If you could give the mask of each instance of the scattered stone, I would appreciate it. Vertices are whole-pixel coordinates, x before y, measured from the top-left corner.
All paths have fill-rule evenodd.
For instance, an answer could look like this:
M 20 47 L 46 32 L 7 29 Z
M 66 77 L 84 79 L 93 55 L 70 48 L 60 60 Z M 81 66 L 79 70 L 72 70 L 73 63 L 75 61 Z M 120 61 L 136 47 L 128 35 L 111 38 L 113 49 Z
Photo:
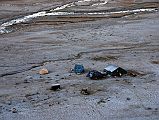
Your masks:
M 159 64 L 159 61 L 152 61 L 151 63 L 155 64 Z
M 4 106 L 0 106 L 0 115 L 2 112 L 2 107 Z
M 10 105 L 11 105 L 11 101 L 10 103 L 7 104 Z
M 45 83 L 50 83 L 50 81 L 46 81 Z
M 60 84 L 52 84 L 50 90 L 54 90 L 55 91 L 59 89 L 60 89 Z
M 86 77 L 89 77 L 91 79 L 96 80 L 104 78 L 104 74 L 102 74 L 102 73 L 95 70 L 92 70 L 91 72 L 90 70 Z
M 29 80 L 26 80 L 25 78 L 24 83 L 29 83 Z
M 84 67 L 83 65 L 77 64 L 76 64 L 73 70 L 76 74 L 81 74 L 85 72 Z
M 152 108 L 151 107 L 147 107 L 146 110 L 152 110 Z
M 132 100 L 129 98 L 127 98 L 127 100 Z
M 133 72 L 128 72 L 128 75 L 132 77 L 136 77 L 138 75 Z
M 16 108 L 12 108 L 12 113 L 17 113 L 18 112 Z
M 34 93 L 29 93 L 25 95 L 26 98 L 36 95 L 41 94 L 38 92 Z
M 19 85 L 21 83 L 15 83 L 15 85 Z
M 45 68 L 44 68 L 40 70 L 39 73 L 40 75 L 44 75 L 49 73 L 47 69 Z
M 32 76 L 28 76 L 24 79 L 29 79 L 27 80 L 34 78 Z
M 100 99 L 97 103 L 98 104 L 105 103 L 107 102 L 103 99 Z
M 86 95 L 90 95 L 90 91 L 86 88 L 84 88 L 81 90 L 81 94 Z
M 147 74 L 137 72 L 137 71 L 132 70 L 128 70 L 127 73 L 127 75 L 133 77 L 146 75 Z
M 131 84 L 131 81 L 127 79 L 124 79 L 123 81 L 128 84 Z
M 28 76 L 24 79 L 24 83 L 29 83 L 32 78 L 33 80 L 33 77 L 32 76 Z

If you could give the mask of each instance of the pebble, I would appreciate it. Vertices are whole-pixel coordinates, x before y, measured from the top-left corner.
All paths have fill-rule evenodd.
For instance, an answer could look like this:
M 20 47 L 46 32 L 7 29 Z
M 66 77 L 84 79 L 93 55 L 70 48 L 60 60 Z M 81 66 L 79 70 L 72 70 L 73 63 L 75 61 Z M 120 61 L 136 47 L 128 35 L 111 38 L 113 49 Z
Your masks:
M 130 100 L 130 98 L 127 98 L 127 100 Z
M 146 110 L 152 110 L 152 108 L 151 107 L 147 107 Z
M 45 68 L 44 68 L 40 70 L 39 73 L 40 75 L 44 75 L 49 73 L 47 69 Z
M 12 111 L 12 113 L 17 113 L 17 109 L 15 108 L 13 108 Z
M 103 99 L 101 99 L 96 103 L 98 104 L 102 103 L 106 103 L 107 102 Z
M 84 88 L 81 90 L 81 94 L 86 95 L 90 95 L 90 91 L 86 88 Z
M 33 80 L 33 77 L 32 76 L 28 76 L 24 79 L 24 83 L 29 83 L 32 78 Z

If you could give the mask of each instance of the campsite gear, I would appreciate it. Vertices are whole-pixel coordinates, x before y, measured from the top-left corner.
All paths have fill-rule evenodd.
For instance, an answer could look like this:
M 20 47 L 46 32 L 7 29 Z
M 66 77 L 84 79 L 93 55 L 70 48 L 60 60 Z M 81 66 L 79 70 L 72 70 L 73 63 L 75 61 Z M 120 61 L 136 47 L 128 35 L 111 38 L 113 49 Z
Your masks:
M 109 64 L 111 65 L 109 65 L 105 68 L 103 69 L 105 70 L 103 70 L 106 75 L 111 76 L 119 76 L 119 77 L 125 74 L 127 74 L 127 71 L 122 68 L 115 65 Z
M 84 73 L 85 69 L 84 71 L 84 66 L 79 64 L 76 64 L 73 70 L 76 74 L 80 74 Z
M 90 77 L 89 78 L 94 80 L 101 79 L 104 77 L 104 73 L 103 75 L 102 73 L 95 70 L 92 70 L 91 72 L 90 70 L 86 77 Z

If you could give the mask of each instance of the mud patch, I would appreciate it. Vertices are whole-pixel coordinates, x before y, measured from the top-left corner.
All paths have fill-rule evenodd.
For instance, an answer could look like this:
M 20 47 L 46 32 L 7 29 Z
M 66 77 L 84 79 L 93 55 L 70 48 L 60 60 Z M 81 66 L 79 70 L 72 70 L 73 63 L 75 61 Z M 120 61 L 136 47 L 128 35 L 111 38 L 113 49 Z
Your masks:
M 82 88 L 83 89 L 79 92 L 82 94 L 85 95 L 89 95 L 93 92 L 91 91 L 87 88 Z
M 95 86 L 97 87 L 89 87 L 81 88 L 80 93 L 83 95 L 92 95 L 98 92 L 99 91 L 101 91 L 101 87 L 100 89 L 99 86 Z
M 127 72 L 127 75 L 132 77 L 143 76 L 147 74 L 139 72 L 138 72 L 134 70 L 127 70 L 128 74 Z
M 92 83 L 88 83 L 84 82 L 86 83 L 71 84 L 73 85 L 68 86 L 68 88 L 65 88 L 70 91 L 71 90 L 73 90 L 76 94 L 77 92 L 77 96 L 86 95 L 92 95 L 96 94 L 101 91 L 106 91 L 108 90 L 104 90 L 107 88 L 103 88 L 105 87 L 100 84 L 94 82 Z
M 104 61 L 117 60 L 118 58 L 118 56 L 96 56 L 89 59 L 96 61 L 100 61 L 104 62 Z
M 159 61 L 151 61 L 152 64 L 159 64 Z

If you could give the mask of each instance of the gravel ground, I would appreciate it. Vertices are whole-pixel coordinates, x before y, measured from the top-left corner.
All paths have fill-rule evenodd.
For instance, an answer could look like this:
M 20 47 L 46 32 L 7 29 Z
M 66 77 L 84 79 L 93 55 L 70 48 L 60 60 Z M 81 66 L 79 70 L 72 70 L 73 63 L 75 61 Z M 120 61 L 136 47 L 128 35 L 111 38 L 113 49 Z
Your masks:
M 115 14 L 108 16 L 98 15 L 62 16 L 58 17 L 52 16 L 44 16 L 31 21 L 13 26 L 14 31 L 10 33 L 0 35 L 0 109 L 0 120 L 53 120 L 93 120 L 142 120 L 159 120 L 159 114 L 159 58 L 159 12 L 145 12 L 134 14 Z M 12 1 L 9 0 L 5 1 L 0 1 L 0 22 L 2 23 L 7 20 L 42 10 L 48 10 L 72 1 L 51 1 L 43 0 L 33 1 L 29 0 L 23 1 L 18 0 Z M 95 70 L 102 71 L 109 64 L 115 64 L 131 72 L 137 76 L 127 75 L 120 77 L 110 77 L 99 80 L 91 80 L 85 76 L 89 70 Z M 127 1 L 121 0 L 119 1 L 110 1 L 104 6 L 97 7 L 101 10 L 115 10 L 132 7 L 135 8 L 158 8 L 158 1 L 153 1 L 139 0 L 135 2 L 132 0 Z M 78 75 L 70 71 L 76 64 L 83 64 L 86 70 L 84 74 Z M 80 5 L 76 7 L 65 8 L 68 11 L 87 11 L 91 9 L 89 5 Z M 59 83 L 62 89 L 55 91 L 50 90 L 51 84 Z M 50 74 L 40 75 L 39 70 L 43 68 L 47 68 Z M 81 89 L 87 89 L 90 94 L 86 95 L 81 93 Z M 94 11 L 95 7 L 90 10 Z

